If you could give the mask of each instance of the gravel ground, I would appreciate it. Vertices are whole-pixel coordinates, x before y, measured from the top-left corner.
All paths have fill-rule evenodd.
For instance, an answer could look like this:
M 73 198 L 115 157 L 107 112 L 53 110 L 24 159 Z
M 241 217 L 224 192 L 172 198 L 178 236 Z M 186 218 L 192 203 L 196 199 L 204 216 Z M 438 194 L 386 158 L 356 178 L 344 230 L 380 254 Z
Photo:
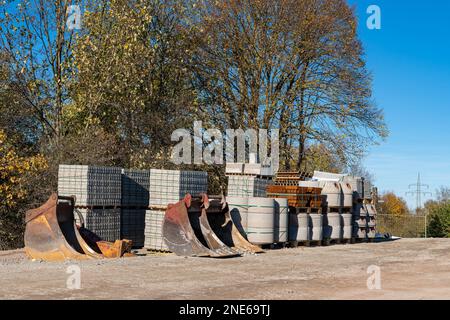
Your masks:
M 112 260 L 54 263 L 27 260 L 22 250 L 0 252 L 0 299 L 358 299 L 450 299 L 450 239 L 403 239 L 395 242 L 328 246 L 330 247 L 302 247 L 291 249 L 272 250 L 260 255 L 225 259 L 197 258 L 184 258 L 169 254 L 162 254 Z M 74 264 L 79 266 L 81 271 L 81 288 L 76 290 L 67 288 L 68 276 L 67 269 Z M 380 266 L 381 289 L 369 290 L 367 284 L 369 266 Z

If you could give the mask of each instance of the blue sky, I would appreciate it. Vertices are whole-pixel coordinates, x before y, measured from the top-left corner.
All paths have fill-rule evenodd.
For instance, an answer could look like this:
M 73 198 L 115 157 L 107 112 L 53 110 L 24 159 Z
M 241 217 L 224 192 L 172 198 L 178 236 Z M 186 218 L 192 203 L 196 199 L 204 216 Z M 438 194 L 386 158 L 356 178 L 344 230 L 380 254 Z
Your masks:
M 356 10 L 359 21 L 359 35 L 365 48 L 367 65 L 374 78 L 374 97 L 378 106 L 384 109 L 386 121 L 390 131 L 387 141 L 370 149 L 365 162 L 366 168 L 375 175 L 376 183 L 380 191 L 393 191 L 406 199 L 411 207 L 415 207 L 415 197 L 405 196 L 408 186 L 416 181 L 419 171 L 423 182 L 429 185 L 432 192 L 441 185 L 450 186 L 450 1 L 446 0 L 420 1 L 394 0 L 349 0 L 350 4 L 356 5 Z M 377 4 L 381 9 L 381 30 L 369 30 L 366 26 L 368 5 Z

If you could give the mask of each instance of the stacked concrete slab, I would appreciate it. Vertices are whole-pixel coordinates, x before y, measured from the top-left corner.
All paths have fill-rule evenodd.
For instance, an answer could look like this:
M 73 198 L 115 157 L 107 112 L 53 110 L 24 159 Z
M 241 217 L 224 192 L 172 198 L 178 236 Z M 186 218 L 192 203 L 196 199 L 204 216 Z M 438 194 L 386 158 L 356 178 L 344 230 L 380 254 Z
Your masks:
M 60 165 L 58 175 L 58 194 L 64 196 L 76 196 L 76 205 L 79 206 L 121 206 L 121 168 L 109 167 L 103 167 L 76 165 Z
M 169 251 L 169 250 L 162 237 L 162 225 L 164 218 L 165 210 L 147 210 L 145 217 L 145 241 L 144 246 L 149 249 L 159 251 Z
M 145 216 L 149 203 L 150 171 L 148 170 L 143 170 L 125 169 L 122 173 L 122 199 L 121 222 L 121 238 L 132 240 L 134 247 L 143 247 L 144 245 Z
M 266 197 L 266 190 L 267 186 L 272 184 L 272 180 L 267 178 L 257 177 L 259 176 L 239 175 L 229 175 L 228 178 L 228 184 L 227 195 L 233 197 Z
M 121 168 L 74 165 L 60 165 L 58 175 L 58 193 L 62 196 L 75 196 L 76 200 L 75 204 L 81 214 L 83 222 L 76 214 L 77 223 L 84 222 L 86 227 L 107 241 L 113 241 L 120 238 L 120 232 L 121 220 L 120 222 L 121 188 Z
M 122 175 L 122 199 L 121 203 L 122 207 L 148 207 L 149 203 L 150 174 L 149 170 L 124 169 Z
M 266 197 L 266 186 L 273 184 L 272 179 L 274 174 L 272 166 L 264 164 L 258 163 L 258 155 L 254 153 L 249 153 L 249 163 L 227 163 L 225 169 L 226 174 L 228 177 L 228 181 L 227 196 L 232 197 Z
M 208 181 L 207 172 L 151 169 L 150 172 L 149 197 L 149 206 L 151 210 L 147 210 L 145 214 L 145 241 L 144 246 L 149 249 L 164 251 L 168 250 L 162 239 L 161 228 L 165 210 L 169 204 L 178 202 L 188 193 L 193 196 L 197 196 L 202 193 L 207 193 Z
M 114 241 L 121 238 L 121 212 L 120 208 L 96 208 L 77 208 L 74 210 L 82 215 L 82 220 L 78 218 L 76 213 L 77 222 L 81 225 L 83 221 L 85 226 L 85 227 L 93 232 L 99 236 L 104 240 L 113 242 Z
M 207 189 L 208 179 L 207 172 L 197 171 L 162 170 L 158 169 L 150 169 L 150 185 L 149 189 L 150 193 L 149 200 L 150 207 L 155 206 L 166 206 L 170 203 L 176 203 L 188 193 L 194 196 L 197 196 L 201 193 L 206 193 Z

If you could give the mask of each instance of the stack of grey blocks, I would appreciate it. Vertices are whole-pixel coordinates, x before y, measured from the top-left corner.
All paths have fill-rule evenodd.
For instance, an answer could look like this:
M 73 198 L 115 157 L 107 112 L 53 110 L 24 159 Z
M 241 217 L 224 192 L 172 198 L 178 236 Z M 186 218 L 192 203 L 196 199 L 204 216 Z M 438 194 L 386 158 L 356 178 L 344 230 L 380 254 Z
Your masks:
M 164 218 L 165 210 L 169 204 L 179 202 L 188 193 L 193 196 L 197 196 L 202 193 L 207 193 L 208 181 L 207 172 L 151 169 L 150 172 L 149 205 L 151 209 L 146 211 L 145 220 L 145 248 L 153 250 L 164 251 L 169 251 L 162 238 L 162 223 Z
M 161 228 L 167 204 L 179 202 L 188 193 L 194 196 L 207 192 L 208 177 L 206 172 L 196 171 L 162 170 L 157 169 L 145 170 L 133 170 L 117 168 L 74 165 L 60 165 L 58 179 L 58 193 L 62 196 L 76 196 L 76 208 L 75 217 L 78 223 L 84 225 L 103 239 L 109 241 L 114 241 L 118 239 L 131 239 L 134 247 L 145 247 L 151 249 L 164 251 L 168 250 L 162 239 Z
M 206 193 L 207 189 L 208 179 L 207 172 L 197 171 L 162 170 L 158 169 L 150 169 L 150 196 L 149 201 L 150 207 L 155 206 L 166 206 L 171 203 L 175 203 L 179 201 L 189 192 L 192 196 L 197 196 L 201 193 Z
M 124 169 L 122 176 L 122 201 L 121 203 L 122 207 L 148 207 L 149 203 L 150 174 L 149 170 Z
M 258 176 L 242 175 L 228 175 L 228 184 L 227 195 L 233 197 L 266 197 L 266 187 L 272 184 L 272 180 L 267 178 L 262 178 Z
M 165 211 L 163 210 L 158 210 L 147 210 L 145 217 L 145 240 L 144 247 L 152 250 L 161 251 L 170 251 L 169 249 L 163 240 L 162 235 L 162 224 L 164 219 Z
M 84 223 L 86 228 L 92 231 L 105 240 L 110 241 L 114 241 L 120 238 L 120 228 L 121 224 L 120 217 L 121 193 L 121 168 L 109 167 L 100 167 L 76 165 L 60 165 L 58 175 L 58 194 L 62 196 L 75 196 L 76 200 L 75 204 L 82 218 L 75 214 L 78 223 Z
M 82 221 L 77 217 L 77 213 L 75 213 L 76 218 L 80 225 L 84 223 L 85 227 L 96 234 L 104 240 L 113 242 L 116 240 L 121 239 L 121 208 L 115 208 L 111 209 L 109 208 L 76 208 L 76 212 L 79 212 L 82 216 Z
M 377 213 L 375 205 L 371 204 L 368 204 L 364 206 L 366 206 L 366 210 L 368 215 L 368 219 L 367 221 L 368 223 L 367 236 L 370 240 L 371 239 L 375 238 L 376 234 L 377 218 Z
M 144 246 L 145 237 L 144 233 L 145 227 L 145 219 L 146 211 L 149 205 L 150 170 L 144 170 L 124 169 L 122 173 L 122 199 L 121 222 L 121 238 L 132 240 L 133 247 L 140 248 Z
M 100 167 L 77 165 L 60 165 L 58 175 L 58 193 L 63 196 L 76 196 L 76 206 L 121 206 L 121 168 L 109 167 Z

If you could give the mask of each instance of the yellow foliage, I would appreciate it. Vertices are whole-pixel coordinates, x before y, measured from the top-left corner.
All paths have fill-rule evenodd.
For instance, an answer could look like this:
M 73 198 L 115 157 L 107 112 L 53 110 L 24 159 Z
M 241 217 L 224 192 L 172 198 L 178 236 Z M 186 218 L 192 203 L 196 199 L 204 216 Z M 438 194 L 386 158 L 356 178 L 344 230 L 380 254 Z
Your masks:
M 24 179 L 27 174 L 34 174 L 48 167 L 46 159 L 40 155 L 29 157 L 20 157 L 16 152 L 13 147 L 8 144 L 6 134 L 0 129 L 0 205 L 4 205 L 11 207 L 16 204 L 17 200 L 24 199 L 26 195 L 26 191 L 24 187 Z
M 381 198 L 382 201 L 380 205 L 382 213 L 385 214 L 390 214 L 399 216 L 406 215 L 409 211 L 406 202 L 401 198 L 391 192 L 384 194 Z

